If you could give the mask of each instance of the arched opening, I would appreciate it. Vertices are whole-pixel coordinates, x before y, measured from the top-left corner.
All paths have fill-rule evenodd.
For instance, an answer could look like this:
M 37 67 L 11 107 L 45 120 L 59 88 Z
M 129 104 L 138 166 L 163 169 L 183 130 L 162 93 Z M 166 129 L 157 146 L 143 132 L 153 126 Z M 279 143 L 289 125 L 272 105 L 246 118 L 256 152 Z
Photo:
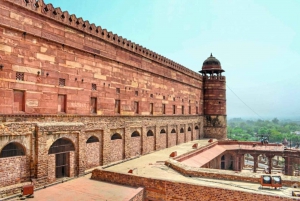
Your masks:
M 1 158 L 11 157 L 18 156 L 23 156 L 25 155 L 25 151 L 22 145 L 18 143 L 14 142 L 8 144 L 1 150 L 0 157 Z
M 151 131 L 153 130 L 149 130 L 147 133 L 147 137 L 154 136 L 153 132 Z
M 134 131 L 131 135 L 131 137 L 140 137 L 140 134 L 136 131 Z
M 163 128 L 160 132 L 160 134 L 165 134 L 166 132 Z
M 86 142 L 87 143 L 92 143 L 99 142 L 99 139 L 96 137 L 95 136 L 91 136 Z
M 173 129 L 172 128 L 171 133 L 176 133 L 175 129 Z
M 191 127 L 188 127 L 188 131 L 191 131 Z
M 195 126 L 195 130 L 198 130 L 200 128 L 197 126 Z
M 184 129 L 182 127 L 180 130 L 180 133 L 184 133 Z
M 111 140 L 123 139 L 122 138 L 122 136 L 120 134 L 116 133 L 111 136 Z
M 71 151 L 75 151 L 75 148 L 71 140 L 64 138 L 60 138 L 53 143 L 49 149 L 48 154 L 55 154 L 55 172 L 56 178 L 69 177 L 70 177 L 70 157 L 71 159 L 70 153 Z

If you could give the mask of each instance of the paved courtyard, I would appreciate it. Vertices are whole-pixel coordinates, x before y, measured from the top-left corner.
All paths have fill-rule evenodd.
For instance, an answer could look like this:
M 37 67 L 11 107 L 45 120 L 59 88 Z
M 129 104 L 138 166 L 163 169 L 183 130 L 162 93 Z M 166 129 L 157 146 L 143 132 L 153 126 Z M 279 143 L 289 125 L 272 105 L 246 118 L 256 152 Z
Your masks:
M 28 198 L 25 200 L 32 201 L 128 201 L 134 196 L 144 188 L 136 188 L 120 185 L 109 183 L 92 180 L 90 178 L 91 174 L 84 175 L 86 176 L 48 187 L 44 189 L 39 190 L 34 192 L 34 198 Z M 11 199 L 12 200 L 20 200 L 20 197 Z

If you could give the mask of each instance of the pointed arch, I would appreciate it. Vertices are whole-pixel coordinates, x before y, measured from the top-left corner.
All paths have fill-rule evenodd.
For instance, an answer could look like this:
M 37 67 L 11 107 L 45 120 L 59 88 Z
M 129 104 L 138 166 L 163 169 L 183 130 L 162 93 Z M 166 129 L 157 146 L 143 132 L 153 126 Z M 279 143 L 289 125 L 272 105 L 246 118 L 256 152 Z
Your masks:
M 165 129 L 162 129 L 160 132 L 160 134 L 165 134 L 166 133 Z
M 112 140 L 122 139 L 122 136 L 118 133 L 116 133 L 111 136 L 111 140 Z
M 191 131 L 191 127 L 188 127 L 188 131 Z
M 25 151 L 24 147 L 20 144 L 16 142 L 10 142 L 12 143 L 8 143 L 6 146 L 5 145 L 1 151 L 0 156 L 0 158 L 10 157 L 19 156 L 24 156 L 26 152 Z
M 195 130 L 198 130 L 200 128 L 197 126 L 195 126 Z
M 149 130 L 147 133 L 147 137 L 152 136 L 154 136 L 154 134 L 152 130 Z
M 58 139 L 53 143 L 49 149 L 48 154 L 55 154 L 64 152 L 75 151 L 75 148 L 73 143 L 70 139 L 66 138 L 62 138 Z
M 131 135 L 131 137 L 140 137 L 140 135 L 138 131 L 134 131 Z
M 182 127 L 180 130 L 180 133 L 184 133 L 184 129 Z
M 172 128 L 171 133 L 176 133 L 176 131 L 177 130 L 173 129 Z
M 90 143 L 99 142 L 99 140 L 96 136 L 92 136 L 89 138 L 88 139 L 86 142 L 86 143 Z

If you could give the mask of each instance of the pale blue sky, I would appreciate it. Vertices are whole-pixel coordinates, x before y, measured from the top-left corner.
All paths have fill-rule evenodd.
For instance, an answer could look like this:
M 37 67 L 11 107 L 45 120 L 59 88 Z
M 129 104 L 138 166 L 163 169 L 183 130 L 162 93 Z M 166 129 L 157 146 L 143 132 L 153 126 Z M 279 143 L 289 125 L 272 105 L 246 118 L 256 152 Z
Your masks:
M 75 0 L 70 1 L 52 0 L 45 0 L 45 3 L 52 3 L 54 7 L 58 7 L 86 20 L 143 46 L 183 65 L 190 69 L 198 72 L 201 68 L 203 62 L 212 52 L 215 57 L 219 59 L 225 72 L 224 74 L 227 78 L 227 85 L 248 105 L 263 118 L 282 117 L 300 117 L 300 21 L 300 0 L 214 0 L 210 1 L 192 0 L 117 0 L 110 1 L 96 0 L 87 0 L 83 1 Z M 227 113 L 229 117 L 258 117 L 245 106 L 231 91 L 227 88 Z

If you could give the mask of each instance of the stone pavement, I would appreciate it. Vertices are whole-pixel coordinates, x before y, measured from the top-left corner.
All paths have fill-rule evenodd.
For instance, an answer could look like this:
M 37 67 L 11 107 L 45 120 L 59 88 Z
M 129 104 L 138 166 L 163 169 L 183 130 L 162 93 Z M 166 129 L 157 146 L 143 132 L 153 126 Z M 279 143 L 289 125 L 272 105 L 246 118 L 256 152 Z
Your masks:
M 136 188 L 98 181 L 92 180 L 90 178 L 92 174 L 88 174 L 88 175 L 62 183 L 45 188 L 34 192 L 34 198 L 28 198 L 25 200 L 32 201 L 91 201 L 95 200 L 100 201 L 127 201 L 144 189 L 142 188 Z M 20 200 L 20 198 L 14 198 L 13 200 Z

